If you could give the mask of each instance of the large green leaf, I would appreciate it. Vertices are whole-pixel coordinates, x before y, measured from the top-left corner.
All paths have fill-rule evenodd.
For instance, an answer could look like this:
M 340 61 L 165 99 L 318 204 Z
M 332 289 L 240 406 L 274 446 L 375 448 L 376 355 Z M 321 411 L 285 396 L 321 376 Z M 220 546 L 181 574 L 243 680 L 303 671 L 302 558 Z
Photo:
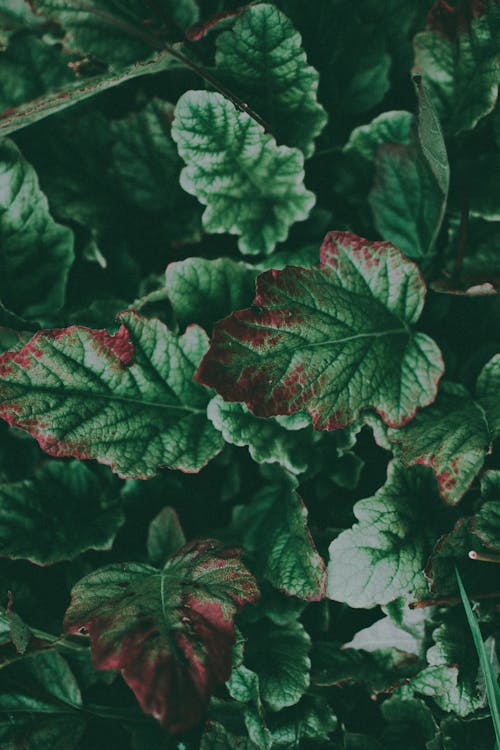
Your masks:
M 254 579 L 239 560 L 241 551 L 224 547 L 214 539 L 188 543 L 168 559 L 162 571 L 140 563 L 117 563 L 94 571 L 78 582 L 72 591 L 72 599 L 65 618 L 65 627 L 72 633 L 80 633 L 82 628 L 89 632 L 94 665 L 99 669 L 120 669 L 125 680 L 135 694 L 143 710 L 159 719 L 164 727 L 172 731 L 180 731 L 193 727 L 199 722 L 213 690 L 230 677 L 232 647 L 235 642 L 234 613 L 246 603 L 255 601 L 259 594 Z
M 442 498 L 450 504 L 457 504 L 468 489 L 482 467 L 495 439 L 500 433 L 500 355 L 495 355 L 484 367 L 478 378 L 474 397 L 463 386 L 452 384 L 444 384 L 435 404 L 418 414 L 413 422 L 401 430 L 390 430 L 390 438 L 400 446 L 398 455 L 405 466 L 420 464 L 433 466 Z
M 13 142 L 3 139 L 0 143 L 0 231 L 2 238 L 0 254 L 2 269 L 0 284 L 0 296 L 5 306 L 26 317 L 37 317 L 57 311 L 63 305 L 67 275 L 73 260 L 73 234 L 69 229 L 56 223 L 49 214 L 47 199 L 40 189 L 35 171 L 23 157 Z
M 449 38 L 439 30 L 428 30 L 420 33 L 414 38 L 415 61 L 415 71 L 422 76 L 432 98 L 446 132 L 453 134 L 472 129 L 480 119 L 493 110 L 497 99 L 500 76 L 500 6 L 493 0 L 484 3 L 484 12 L 471 21 L 469 29 L 457 34 L 455 38 Z
M 196 375 L 199 381 L 214 388 L 228 401 L 244 401 L 257 416 L 289 414 L 308 408 L 316 429 L 335 429 L 352 423 L 364 409 L 374 408 L 387 424 L 403 424 L 412 418 L 417 408 L 433 401 L 443 367 L 439 350 L 434 342 L 424 334 L 412 332 L 411 326 L 419 319 L 426 289 L 416 266 L 404 258 L 398 249 L 388 243 L 373 243 L 346 232 L 331 232 L 326 237 L 321 250 L 321 268 L 288 267 L 281 271 L 271 270 L 258 277 L 254 307 L 235 313 L 215 326 L 210 348 Z
M 146 320 L 132 311 L 120 315 L 121 327 L 115 335 L 76 326 L 37 334 L 19 351 L 2 355 L 1 367 L 2 383 L 0 413 L 7 421 L 31 433 L 47 453 L 57 456 L 69 455 L 81 458 L 93 458 L 112 467 L 119 475 L 152 477 L 161 465 L 196 472 L 222 449 L 223 439 L 207 419 L 206 410 L 209 394 L 193 381 L 193 372 L 207 346 L 207 337 L 202 329 L 192 326 L 178 339 L 158 319 Z
M 71 48 L 92 56 L 115 67 L 132 63 L 147 56 L 154 48 L 162 47 L 161 40 L 179 38 L 185 29 L 198 19 L 198 8 L 195 0 L 161 0 L 157 3 L 149 3 L 138 0 L 33 0 L 34 7 L 62 26 L 66 33 L 65 43 Z
M 492 471 L 487 472 L 482 476 L 481 483 L 482 494 L 484 502 L 479 511 L 472 520 L 472 530 L 481 540 L 486 546 L 500 552 L 500 471 Z
M 314 140 L 324 127 L 328 115 L 316 99 L 319 75 L 308 63 L 301 45 L 301 37 L 294 29 L 292 23 L 273 5 L 263 3 L 248 8 L 238 19 L 231 30 L 222 33 L 217 40 L 216 60 L 218 73 L 244 101 L 264 119 L 278 142 L 301 149 L 307 158 L 314 150 Z
M 119 527 L 124 523 L 124 515 L 116 504 L 107 502 L 101 486 L 94 474 L 83 464 L 74 461 L 69 463 L 46 462 L 37 472 L 34 479 L 0 485 L 0 542 L 2 553 L 12 559 L 26 559 L 41 565 L 51 564 L 64 560 L 72 559 L 88 549 L 110 549 Z
M 345 602 L 352 607 L 372 607 L 378 604 L 386 604 L 400 597 L 412 596 L 426 589 L 423 571 L 429 555 L 441 528 L 439 500 L 434 479 L 428 469 L 418 467 L 403 469 L 395 462 L 389 466 L 387 482 L 374 496 L 358 501 L 353 508 L 358 523 L 349 530 L 343 532 L 330 544 L 330 556 L 327 595 L 334 600 Z
M 239 112 L 222 94 L 200 91 L 189 91 L 182 96 L 177 104 L 171 133 L 186 164 L 181 174 L 181 186 L 207 207 L 202 217 L 205 229 L 213 234 L 225 232 L 240 235 L 239 248 L 245 254 L 271 253 L 277 243 L 286 239 L 291 225 L 307 218 L 315 200 L 314 195 L 304 187 L 303 157 L 299 150 L 277 145 L 273 137 L 265 132 L 246 112 Z
M 285 477 L 280 485 L 271 486 L 260 491 L 248 506 L 236 506 L 234 513 L 234 521 L 243 536 L 245 549 L 255 554 L 259 573 L 274 586 L 286 594 L 308 600 L 320 600 L 324 595 L 326 580 L 326 572 L 324 563 L 317 551 L 307 525 L 307 510 L 296 491 L 297 481 Z

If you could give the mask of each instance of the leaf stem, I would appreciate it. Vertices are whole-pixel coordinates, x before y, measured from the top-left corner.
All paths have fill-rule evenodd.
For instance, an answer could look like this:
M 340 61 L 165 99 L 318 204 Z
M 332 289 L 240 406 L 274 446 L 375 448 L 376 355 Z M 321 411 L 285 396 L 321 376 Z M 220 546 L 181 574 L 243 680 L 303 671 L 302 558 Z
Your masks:
M 106 12 L 84 3 L 78 3 L 79 7 L 83 10 L 98 17 L 112 27 L 118 28 L 140 40 L 156 49 L 167 52 L 206 81 L 229 100 L 239 110 L 245 112 L 267 132 L 272 133 L 269 125 L 252 109 L 227 87 L 209 72 L 171 45 L 160 40 L 154 35 L 135 28 L 134 26 Z
M 449 597 L 444 597 L 432 599 L 428 599 L 412 602 L 408 605 L 411 610 L 418 609 L 434 606 L 441 606 L 454 605 L 460 603 L 462 600 L 460 596 L 447 596 Z M 500 599 L 500 592 L 490 592 L 488 593 L 471 594 L 469 598 L 476 600 L 483 600 Z

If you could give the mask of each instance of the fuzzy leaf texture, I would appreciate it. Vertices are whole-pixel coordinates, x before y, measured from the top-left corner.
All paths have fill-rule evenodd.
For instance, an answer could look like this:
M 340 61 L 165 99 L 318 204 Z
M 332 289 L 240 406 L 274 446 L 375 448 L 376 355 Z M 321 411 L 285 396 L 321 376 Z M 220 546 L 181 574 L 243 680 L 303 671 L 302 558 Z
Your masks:
M 77 583 L 72 592 L 72 599 L 65 617 L 65 627 L 71 633 L 78 633 L 83 626 L 89 632 L 93 662 L 98 669 L 120 669 L 124 679 L 135 694 L 143 710 L 156 717 L 167 730 L 174 732 L 190 729 L 200 721 L 214 688 L 230 677 L 232 647 L 235 642 L 234 615 L 244 604 L 254 602 L 258 596 L 256 582 L 240 561 L 240 550 L 225 547 L 215 540 L 204 540 L 187 544 L 168 560 L 161 571 L 148 565 L 136 563 L 118 563 L 96 570 Z
M 239 235 L 238 247 L 243 254 L 271 254 L 277 243 L 285 240 L 293 223 L 307 219 L 316 197 L 304 187 L 303 156 L 299 150 L 277 145 L 273 137 L 265 132 L 248 114 L 236 110 L 233 104 L 216 92 L 191 91 L 184 94 L 177 103 L 172 133 L 180 154 L 187 165 L 181 172 L 180 182 L 184 190 L 196 196 L 201 203 L 207 206 L 202 218 L 204 228 L 210 233 L 227 233 Z
M 332 232 L 327 235 L 321 249 L 321 264 L 319 268 L 288 267 L 281 271 L 271 270 L 258 277 L 254 307 L 233 314 L 215 326 L 210 348 L 196 374 L 198 381 L 216 389 L 226 401 L 244 401 L 257 416 L 287 415 L 307 408 L 317 430 L 341 428 L 353 422 L 363 410 L 373 408 L 388 425 L 402 425 L 413 417 L 417 408 L 433 401 L 443 366 L 438 346 L 427 336 L 413 331 L 411 325 L 417 322 L 424 302 L 425 286 L 416 266 L 401 255 L 400 251 L 389 243 L 372 243 L 347 232 Z
M 494 441 L 500 433 L 500 355 L 495 355 L 485 366 L 478 377 L 474 397 L 462 386 L 457 384 L 444 385 L 435 404 L 418 414 L 414 421 L 401 431 L 391 430 L 390 437 L 399 447 L 399 457 L 405 466 L 416 464 L 428 465 L 432 467 L 437 478 L 441 496 L 448 504 L 455 504 L 459 502 L 481 469 Z
M 23 316 L 35 318 L 61 308 L 64 302 L 67 276 L 74 257 L 73 248 L 73 235 L 71 230 L 56 223 L 50 215 L 47 200 L 40 188 L 35 171 L 22 155 L 13 142 L 4 139 L 0 144 L 0 233 L 2 240 L 0 255 L 2 270 L 0 282 L 0 297 L 6 307 Z
M 222 449 L 223 440 L 205 416 L 209 394 L 193 381 L 193 373 L 207 346 L 207 336 L 201 328 L 192 325 L 179 339 L 156 319 L 146 320 L 132 311 L 120 314 L 121 327 L 116 334 L 76 326 L 37 334 L 20 351 L 2 354 L 0 365 L 2 384 L 0 392 L 0 414 L 6 421 L 31 433 L 46 452 L 52 455 L 94 459 L 111 466 L 121 476 L 152 477 L 162 465 L 196 472 Z
M 326 112 L 316 99 L 319 77 L 315 69 L 307 64 L 306 56 L 301 46 L 301 37 L 294 29 L 288 18 L 273 5 L 265 3 L 249 7 L 238 19 L 232 29 L 221 34 L 217 40 L 216 60 L 218 73 L 268 124 L 280 143 L 299 148 L 308 158 L 314 150 L 314 139 L 322 131 L 327 119 Z

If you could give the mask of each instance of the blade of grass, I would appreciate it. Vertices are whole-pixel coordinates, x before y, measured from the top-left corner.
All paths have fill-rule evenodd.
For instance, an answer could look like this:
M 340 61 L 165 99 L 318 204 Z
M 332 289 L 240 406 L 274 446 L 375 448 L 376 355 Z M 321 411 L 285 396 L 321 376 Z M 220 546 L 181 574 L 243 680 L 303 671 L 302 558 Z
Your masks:
M 480 665 L 484 676 L 487 696 L 495 732 L 496 740 L 495 750 L 499 750 L 500 746 L 500 688 L 491 662 L 488 657 L 477 620 L 473 612 L 459 573 L 455 566 L 455 572 L 461 597 L 470 629 L 478 656 Z

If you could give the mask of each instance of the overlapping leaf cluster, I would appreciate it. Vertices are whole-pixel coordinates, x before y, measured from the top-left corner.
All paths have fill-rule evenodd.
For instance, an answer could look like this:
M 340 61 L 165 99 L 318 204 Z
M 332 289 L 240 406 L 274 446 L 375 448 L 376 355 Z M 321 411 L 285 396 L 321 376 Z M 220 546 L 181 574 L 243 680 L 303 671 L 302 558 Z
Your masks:
M 0 745 L 1 749 L 250 750 L 285 748 L 352 750 L 491 750 L 495 744 L 487 696 L 456 582 L 457 568 L 473 603 L 493 670 L 498 672 L 500 524 L 500 222 L 499 163 L 500 5 L 498 1 L 280 0 L 239 5 L 231 0 L 0 0 Z

